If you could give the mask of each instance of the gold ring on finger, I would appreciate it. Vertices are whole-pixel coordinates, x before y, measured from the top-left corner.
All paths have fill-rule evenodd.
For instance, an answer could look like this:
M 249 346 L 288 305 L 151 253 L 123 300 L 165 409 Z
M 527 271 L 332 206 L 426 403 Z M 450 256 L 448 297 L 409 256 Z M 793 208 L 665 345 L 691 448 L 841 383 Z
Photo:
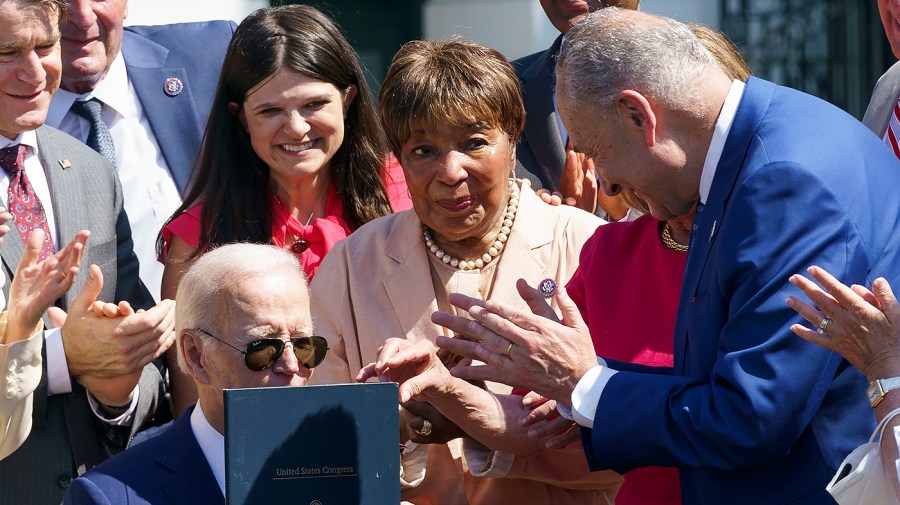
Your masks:
M 817 328 L 817 333 L 822 334 L 826 333 L 827 329 L 828 326 L 831 320 L 831 318 L 830 317 L 826 315 L 820 322 Z
M 424 418 L 422 428 L 415 430 L 417 434 L 423 437 L 428 437 L 432 432 L 432 423 L 428 420 Z
M 515 344 L 514 342 L 510 342 L 510 343 L 505 352 L 504 355 L 506 358 L 510 358 L 510 354 Z

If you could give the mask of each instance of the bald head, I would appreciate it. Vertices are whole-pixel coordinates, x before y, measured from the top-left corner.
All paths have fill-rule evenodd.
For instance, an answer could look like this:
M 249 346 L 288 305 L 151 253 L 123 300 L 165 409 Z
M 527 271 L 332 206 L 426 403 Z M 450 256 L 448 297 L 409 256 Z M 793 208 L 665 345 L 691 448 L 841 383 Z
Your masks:
M 268 245 L 240 243 L 221 246 L 201 256 L 182 278 L 179 284 L 176 300 L 176 331 L 180 336 L 185 329 L 200 328 L 215 332 L 223 330 L 238 306 L 245 305 L 253 296 L 254 292 L 274 283 L 286 286 L 300 298 L 303 304 L 297 307 L 297 311 L 305 311 L 308 318 L 309 297 L 305 276 L 296 258 L 284 250 Z M 183 356 L 179 353 L 179 363 L 183 365 Z

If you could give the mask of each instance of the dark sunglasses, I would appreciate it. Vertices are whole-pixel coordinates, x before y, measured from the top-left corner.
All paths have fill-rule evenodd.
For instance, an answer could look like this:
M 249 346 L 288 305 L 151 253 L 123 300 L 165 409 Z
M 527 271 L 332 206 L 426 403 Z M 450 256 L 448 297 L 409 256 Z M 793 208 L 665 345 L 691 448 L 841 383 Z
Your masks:
M 259 339 L 251 342 L 247 345 L 246 350 L 242 350 L 206 331 L 195 327 L 194 330 L 205 334 L 243 354 L 245 358 L 245 364 L 250 370 L 261 371 L 269 368 L 275 364 L 282 354 L 286 341 L 275 338 Z M 326 338 L 319 336 L 310 336 L 308 337 L 299 337 L 290 339 L 294 353 L 299 363 L 307 369 L 312 369 L 319 365 L 324 359 L 328 350 Z

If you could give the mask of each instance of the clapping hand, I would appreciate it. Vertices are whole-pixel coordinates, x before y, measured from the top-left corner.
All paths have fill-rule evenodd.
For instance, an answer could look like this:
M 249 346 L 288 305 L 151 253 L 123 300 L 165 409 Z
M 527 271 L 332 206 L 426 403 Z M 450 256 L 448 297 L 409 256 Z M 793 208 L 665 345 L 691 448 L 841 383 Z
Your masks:
M 26 339 L 40 330 L 42 316 L 55 301 L 61 297 L 71 288 L 78 273 L 83 256 L 85 244 L 90 234 L 84 230 L 78 233 L 63 249 L 41 261 L 37 261 L 44 239 L 43 230 L 35 229 L 29 238 L 10 287 L 10 297 L 7 308 L 8 312 L 6 331 L 1 342 L 10 343 Z

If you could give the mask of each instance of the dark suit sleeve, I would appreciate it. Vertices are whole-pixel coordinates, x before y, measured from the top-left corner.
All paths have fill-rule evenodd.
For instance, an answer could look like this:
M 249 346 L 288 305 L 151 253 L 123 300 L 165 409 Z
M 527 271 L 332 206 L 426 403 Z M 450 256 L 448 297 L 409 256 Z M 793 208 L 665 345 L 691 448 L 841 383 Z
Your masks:
M 133 250 L 132 234 L 128 218 L 122 203 L 122 189 L 117 177 L 115 183 L 115 201 L 117 216 L 116 225 L 117 247 L 117 271 L 115 301 L 127 300 L 136 309 L 149 309 L 155 305 L 155 300 L 139 278 L 139 261 Z
M 713 364 L 708 376 L 666 376 L 622 371 L 611 378 L 602 394 L 586 446 L 591 468 L 624 471 L 650 465 L 727 470 L 754 466 L 785 457 L 818 410 L 832 382 L 847 379 L 852 372 L 840 356 L 796 337 L 788 328 L 794 323 L 806 322 L 784 303 L 788 296 L 800 294 L 787 280 L 813 263 L 833 273 L 845 283 L 866 284 L 868 264 L 864 247 L 845 209 L 812 169 L 784 163 L 767 165 L 737 184 L 720 223 L 720 230 L 701 279 L 696 303 L 685 314 L 689 340 L 686 350 L 692 361 Z
M 64 496 L 64 505 L 113 505 L 109 497 L 105 494 L 103 489 L 99 488 L 92 480 L 84 477 L 79 477 L 72 481 Z
M 139 397 L 135 412 L 128 439 L 129 443 L 135 436 L 144 423 L 156 413 L 161 404 L 165 399 L 165 383 L 160 368 L 152 362 L 144 367 L 139 383 Z

